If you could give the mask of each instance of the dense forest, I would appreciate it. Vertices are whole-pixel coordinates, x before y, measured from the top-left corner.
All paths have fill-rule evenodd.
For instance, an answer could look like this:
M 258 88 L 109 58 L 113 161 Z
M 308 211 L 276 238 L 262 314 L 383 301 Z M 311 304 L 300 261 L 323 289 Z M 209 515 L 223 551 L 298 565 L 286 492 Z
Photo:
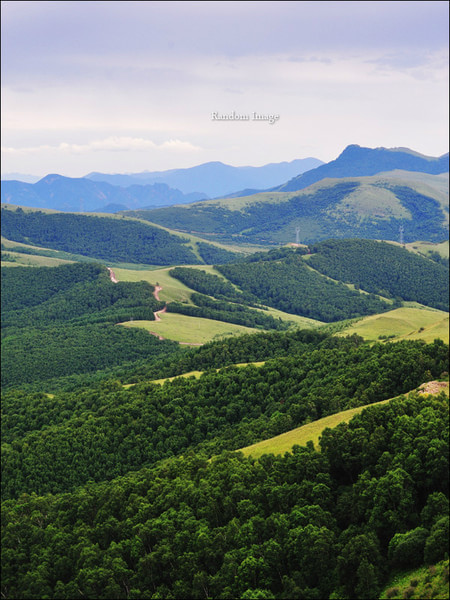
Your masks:
M 438 264 L 405 249 L 385 242 L 352 239 L 354 240 L 328 240 L 311 246 L 312 254 L 309 258 L 308 263 L 323 274 L 347 283 L 353 283 L 367 291 L 389 297 L 400 297 L 405 300 L 418 302 L 436 308 L 449 311 L 449 276 L 448 265 Z
M 392 304 L 378 298 L 373 294 L 363 294 L 348 287 L 342 283 L 327 278 L 310 268 L 304 260 L 293 251 L 289 256 L 280 259 L 255 261 L 251 260 L 216 266 L 218 270 L 234 284 L 238 285 L 243 292 L 251 293 L 265 304 L 286 312 L 322 321 L 329 322 L 383 312 L 393 308 Z
M 138 263 L 159 265 L 182 264 L 198 264 L 203 262 L 188 245 L 188 240 L 179 236 L 171 234 L 161 228 L 126 219 L 91 216 L 68 213 L 46 213 L 39 211 L 24 211 L 20 207 L 15 210 L 2 208 L 1 221 L 1 232 L 5 238 L 21 243 L 38 245 L 53 249 L 115 262 Z M 214 262 L 226 261 L 236 258 L 236 254 L 222 249 L 209 248 L 210 244 L 202 243 L 199 252 L 208 258 L 214 258 Z
M 257 303 L 257 298 L 251 293 L 244 293 L 240 291 L 228 281 L 216 275 L 195 268 L 177 267 L 169 271 L 170 275 L 200 293 L 192 293 L 190 299 L 193 304 L 185 304 L 177 302 L 168 303 L 167 310 L 171 312 L 229 322 L 254 328 L 260 328 L 268 330 L 273 329 L 281 330 L 289 327 L 290 323 L 259 311 L 253 310 L 249 307 L 260 307 Z
M 248 293 L 246 294 L 240 291 L 228 281 L 222 277 L 196 268 L 182 267 L 175 267 L 169 271 L 170 276 L 180 281 L 192 289 L 200 293 L 215 297 L 217 299 L 232 301 L 237 301 L 243 304 L 255 303 L 258 299 L 253 295 Z
M 366 410 L 348 424 L 324 432 L 320 452 L 312 446 L 297 447 L 283 457 L 267 455 L 256 461 L 236 453 L 222 453 L 210 462 L 205 455 L 191 452 L 151 468 L 140 469 L 114 481 L 86 485 L 68 493 L 42 496 L 26 494 L 2 503 L 2 595 L 6 598 L 199 598 L 287 599 L 296 598 L 377 598 L 382 585 L 399 569 L 439 562 L 448 554 L 448 402 L 445 396 L 420 398 L 416 395 Z
M 240 259 L 196 245 L 202 260 L 216 258 L 217 275 L 197 268 L 175 267 L 169 273 L 191 289 L 190 303 L 168 302 L 168 310 L 259 327 L 264 331 L 214 341 L 197 348 L 187 348 L 137 329 L 120 326 L 123 321 L 150 319 L 166 304 L 155 299 L 153 286 L 143 281 L 113 283 L 105 265 L 89 262 L 37 268 L 15 266 L 2 268 L 2 597 L 8 599 L 196 599 L 340 600 L 380 598 L 381 589 L 398 574 L 423 565 L 431 566 L 449 557 L 448 396 L 418 393 L 421 383 L 449 377 L 449 346 L 440 340 L 367 343 L 360 336 L 334 336 L 323 328 L 301 330 L 272 317 L 262 304 L 329 322 L 389 310 L 407 299 L 439 308 L 448 298 L 447 267 L 389 244 L 356 239 L 316 243 L 308 248 L 282 248 Z M 244 447 L 358 406 L 367 407 L 349 421 L 323 431 L 318 445 L 295 446 L 283 455 L 267 454 L 257 460 L 238 451 Z
M 218 373 L 208 370 L 198 379 L 177 379 L 162 386 L 143 382 L 125 390 L 118 382 L 81 392 L 65 393 L 49 398 L 45 394 L 27 395 L 12 390 L 4 396 L 2 421 L 4 449 L 2 488 L 4 497 L 16 497 L 22 493 L 53 493 L 67 491 L 90 480 L 97 481 L 108 479 L 183 452 L 192 447 L 201 447 L 211 454 L 226 449 L 235 449 L 289 430 L 302 424 L 342 410 L 375 402 L 413 389 L 426 379 L 435 378 L 448 369 L 447 346 L 438 342 L 428 345 L 418 342 L 366 345 L 357 338 L 327 338 L 299 346 L 299 353 L 267 361 L 263 366 L 242 368 L 232 367 Z

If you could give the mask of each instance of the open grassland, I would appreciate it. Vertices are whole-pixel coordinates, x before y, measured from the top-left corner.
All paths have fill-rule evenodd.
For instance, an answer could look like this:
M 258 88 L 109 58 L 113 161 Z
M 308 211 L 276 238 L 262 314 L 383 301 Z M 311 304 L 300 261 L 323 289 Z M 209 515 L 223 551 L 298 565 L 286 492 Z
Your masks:
M 174 267 L 166 267 L 153 270 L 143 270 L 115 268 L 114 271 L 118 281 L 125 281 L 129 282 L 146 281 L 154 286 L 158 285 L 163 288 L 159 293 L 159 297 L 161 301 L 169 302 L 173 301 L 182 302 L 190 302 L 190 295 L 193 291 L 181 282 L 169 275 L 169 271 Z
M 406 598 L 416 600 L 436 599 L 443 600 L 448 600 L 449 596 L 449 560 L 447 559 L 435 565 L 425 566 L 419 568 L 396 576 L 383 591 L 380 596 L 380 600 L 391 599 L 401 599 Z
M 305 446 L 310 440 L 318 449 L 318 443 L 323 431 L 327 428 L 333 428 L 342 423 L 349 422 L 353 416 L 359 413 L 370 406 L 378 406 L 389 402 L 393 399 L 388 399 L 375 403 L 343 411 L 339 413 L 325 417 L 269 439 L 254 444 L 239 450 L 246 456 L 251 456 L 256 459 L 265 454 L 270 454 L 281 455 L 292 450 L 293 445 Z M 449 386 L 448 382 L 443 382 L 439 384 L 435 384 L 437 388 L 433 388 L 431 383 L 421 387 L 423 392 L 436 393 L 443 391 L 448 395 L 449 393 Z
M 143 270 L 115 268 L 114 272 L 118 281 L 128 281 L 133 282 L 145 280 L 154 286 L 158 285 L 163 288 L 159 293 L 159 297 L 161 301 L 169 302 L 174 301 L 191 304 L 190 300 L 190 296 L 194 291 L 178 280 L 170 276 L 169 272 L 174 267 L 168 267 L 152 270 Z M 263 313 L 292 323 L 295 327 L 308 328 L 317 328 L 324 324 L 320 321 L 283 312 L 273 308 L 269 308 Z M 224 280 L 228 281 L 224 276 L 211 265 L 192 265 L 192 267 L 217 276 Z
M 190 295 L 195 291 L 176 279 L 170 276 L 169 272 L 174 268 L 173 267 L 165 267 L 152 270 L 140 270 L 115 268 L 116 278 L 120 281 L 125 281 L 134 282 L 144 280 L 154 286 L 159 285 L 163 289 L 159 292 L 159 296 L 162 301 L 169 302 L 174 301 L 179 302 L 190 303 Z M 211 265 L 184 265 L 185 267 L 194 268 L 204 271 L 210 274 L 216 275 L 222 279 L 226 280 L 224 276 Z
M 265 203 L 276 204 L 286 202 L 291 198 L 298 195 L 298 192 L 262 192 L 251 195 L 233 198 L 218 199 L 206 200 L 181 206 L 181 208 L 189 209 L 198 209 L 199 206 L 206 207 L 221 207 L 231 211 L 241 211 L 256 203 Z
M 449 343 L 449 313 L 425 307 L 402 307 L 382 314 L 368 316 L 351 324 L 336 335 L 349 335 L 356 334 L 370 341 L 385 339 L 392 341 L 407 339 L 421 339 L 428 343 L 437 338 L 442 339 L 445 343 Z
M 177 378 L 188 378 L 193 377 L 197 379 L 202 375 L 203 371 L 192 371 L 180 375 L 156 380 L 152 380 L 150 383 L 158 384 L 161 385 L 165 383 L 167 381 L 171 381 Z M 124 383 L 123 388 L 127 389 L 132 387 L 136 385 L 135 383 L 130 383 L 132 384 L 125 384 Z
M 151 380 L 150 383 L 161 385 L 168 381 L 172 381 L 178 378 L 190 378 L 192 377 L 196 379 L 200 378 L 204 371 L 191 371 L 183 374 L 165 378 L 155 380 Z M 257 367 L 264 365 L 266 361 L 259 361 L 261 362 L 242 363 L 234 364 L 233 367 L 245 367 L 251 365 Z M 130 384 L 125 384 L 122 386 L 126 389 L 136 385 L 134 382 Z M 216 373 L 223 369 L 216 368 Z
M 363 406 L 337 413 L 312 422 L 290 431 L 260 442 L 254 444 L 239 450 L 246 456 L 251 456 L 256 459 L 265 454 L 271 454 L 280 455 L 290 451 L 294 445 L 306 446 L 307 442 L 312 441 L 317 449 L 320 436 L 325 428 L 333 428 L 343 422 L 347 422 L 355 415 L 368 406 Z M 380 405 L 388 402 L 391 400 L 385 400 L 372 405 Z
M 372 185 L 370 179 L 367 183 L 361 177 L 361 185 L 348 195 L 332 209 L 328 211 L 328 215 L 343 218 L 353 213 L 358 214 L 360 218 L 374 217 L 411 219 L 411 215 L 407 209 L 403 207 L 400 201 L 392 191 Z M 353 179 L 348 179 L 348 181 L 353 181 Z
M 27 266 L 34 267 L 52 267 L 73 262 L 69 260 L 45 256 L 25 254 L 18 252 L 2 251 L 2 255 L 4 253 L 10 256 L 14 260 L 1 260 L 1 267 Z
M 424 255 L 427 255 L 433 252 L 437 252 L 438 254 L 444 258 L 449 258 L 449 241 L 447 240 L 440 243 L 435 244 L 430 242 L 414 242 L 406 245 L 407 248 L 417 252 Z
M 240 335 L 246 333 L 256 333 L 262 331 L 259 329 L 255 329 L 233 324 L 202 318 L 192 317 L 174 313 L 166 313 L 161 316 L 161 321 L 134 321 L 121 324 L 128 327 L 140 327 L 154 334 L 162 337 L 166 339 L 189 345 L 201 345 L 210 341 L 232 336 Z

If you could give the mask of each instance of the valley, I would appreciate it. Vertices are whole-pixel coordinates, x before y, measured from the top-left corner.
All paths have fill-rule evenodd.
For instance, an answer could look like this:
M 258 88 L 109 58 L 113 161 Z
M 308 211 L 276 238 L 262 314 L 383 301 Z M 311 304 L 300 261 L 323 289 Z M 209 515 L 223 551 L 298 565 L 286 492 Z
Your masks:
M 427 159 L 428 172 L 421 157 L 401 149 L 373 153 L 351 146 L 334 163 L 317 165 L 275 189 L 155 209 L 91 214 L 9 203 L 2 204 L 2 596 L 8 598 L 369 598 L 397 597 L 410 582 L 442 599 L 448 560 L 448 373 L 449 315 L 447 158 Z

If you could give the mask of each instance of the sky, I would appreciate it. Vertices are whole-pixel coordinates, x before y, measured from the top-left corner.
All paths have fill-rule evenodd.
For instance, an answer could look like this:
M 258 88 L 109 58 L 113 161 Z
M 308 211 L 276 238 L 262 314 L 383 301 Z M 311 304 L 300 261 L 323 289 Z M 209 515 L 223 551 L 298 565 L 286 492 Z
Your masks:
M 51 172 L 78 178 L 96 170 L 105 173 L 132 173 L 189 167 L 216 160 L 235 166 L 255 166 L 310 157 L 327 162 L 335 159 L 349 143 L 367 147 L 406 147 L 428 156 L 440 156 L 448 151 L 448 18 L 448 1 L 278 2 L 177 2 L 1 1 L 2 56 L 1 77 L 2 173 L 27 173 L 42 177 Z

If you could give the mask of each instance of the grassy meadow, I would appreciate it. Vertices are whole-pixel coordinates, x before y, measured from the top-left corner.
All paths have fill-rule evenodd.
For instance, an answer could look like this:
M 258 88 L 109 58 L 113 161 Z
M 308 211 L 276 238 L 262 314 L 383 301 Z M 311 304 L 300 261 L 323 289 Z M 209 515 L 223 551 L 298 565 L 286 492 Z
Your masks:
M 449 343 L 449 314 L 446 312 L 417 305 L 402 307 L 382 314 L 372 315 L 355 322 L 342 330 L 336 335 L 349 335 L 356 334 L 370 341 L 378 341 L 384 338 L 394 341 L 405 339 L 421 339 L 427 342 L 431 342 L 436 338 L 442 339 L 445 343 Z
M 12 257 L 13 260 L 1 260 L 1 266 L 4 267 L 26 266 L 33 267 L 54 267 L 63 264 L 74 262 L 69 260 L 51 257 L 35 255 L 30 255 L 17 252 L 3 251 L 2 253 L 6 254 Z
M 161 321 L 133 321 L 120 324 L 127 327 L 140 327 L 158 336 L 184 344 L 189 345 L 202 345 L 210 341 L 232 336 L 240 335 L 246 333 L 253 333 L 260 332 L 260 329 L 255 329 L 233 324 L 202 318 L 192 317 L 174 313 L 164 313 L 161 317 Z
M 449 560 L 447 559 L 435 565 L 424 566 L 414 570 L 402 573 L 395 577 L 383 591 L 380 596 L 380 600 L 391 599 L 401 599 L 406 598 L 414 600 L 421 600 L 432 599 L 447 600 L 449 597 Z
M 251 445 L 239 450 L 246 456 L 251 456 L 256 459 L 265 454 L 270 454 L 281 455 L 286 452 L 290 452 L 294 445 L 304 446 L 311 441 L 317 449 L 322 432 L 327 428 L 333 428 L 342 423 L 350 422 L 351 418 L 370 406 L 378 406 L 389 402 L 393 399 L 388 399 L 375 403 L 343 411 L 323 418 L 304 425 L 297 428 L 274 437 Z M 447 381 L 437 392 L 444 391 L 449 395 L 449 385 Z

